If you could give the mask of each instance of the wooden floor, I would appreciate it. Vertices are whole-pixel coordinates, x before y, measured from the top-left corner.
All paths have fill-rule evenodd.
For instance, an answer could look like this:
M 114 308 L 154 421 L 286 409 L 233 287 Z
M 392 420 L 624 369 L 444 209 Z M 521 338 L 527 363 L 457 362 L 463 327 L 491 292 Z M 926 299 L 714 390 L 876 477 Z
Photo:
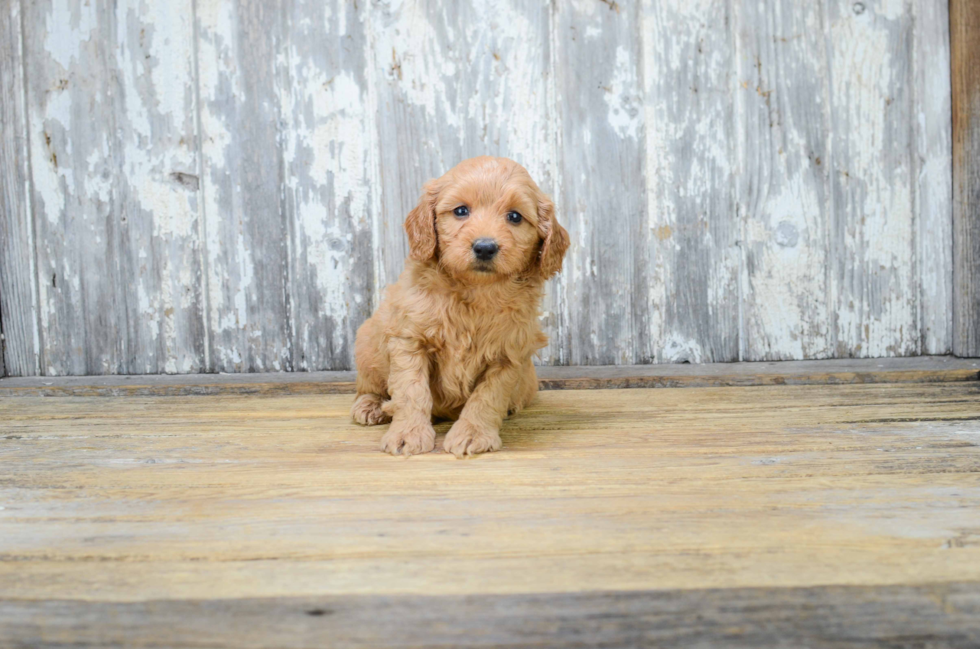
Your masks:
M 502 452 L 463 462 L 441 452 L 406 459 L 377 452 L 384 427 L 362 428 L 348 420 L 349 394 L 80 397 L 4 397 L 0 405 L 0 646 L 306 647 L 441 646 L 980 647 L 980 381 L 947 383 L 550 391 L 541 393 L 531 408 L 504 425 Z

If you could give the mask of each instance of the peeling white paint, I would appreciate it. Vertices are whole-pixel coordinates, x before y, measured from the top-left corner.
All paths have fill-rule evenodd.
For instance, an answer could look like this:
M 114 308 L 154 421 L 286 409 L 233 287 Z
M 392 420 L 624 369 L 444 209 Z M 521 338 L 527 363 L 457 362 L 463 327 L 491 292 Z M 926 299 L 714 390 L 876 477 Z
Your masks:
M 284 164 L 289 171 L 287 189 L 294 205 L 295 238 L 291 264 L 293 278 L 300 278 L 291 295 L 293 338 L 301 351 L 297 369 L 321 369 L 324 362 L 332 362 L 329 368 L 353 363 L 352 337 L 356 328 L 354 305 L 365 300 L 361 292 L 368 269 L 359 264 L 354 235 L 366 238 L 374 226 L 372 191 L 376 189 L 369 150 L 375 137 L 368 93 L 354 72 L 337 66 L 335 61 L 322 58 L 323 49 L 295 46 L 289 49 L 284 64 L 293 83 L 281 97 L 284 120 Z M 317 41 L 330 39 L 343 32 L 358 37 L 360 17 L 343 13 L 316 21 L 307 27 L 301 25 L 299 39 Z M 346 345 L 349 358 L 339 358 Z
M 729 43 L 732 30 L 727 3 L 711 0 L 687 3 L 644 3 L 641 23 L 645 140 L 646 220 L 650 266 L 646 294 L 650 355 L 658 362 L 676 361 L 682 356 L 694 356 L 703 361 L 737 360 L 737 341 L 740 333 L 739 318 L 737 226 L 732 200 L 735 169 L 732 150 L 734 138 L 731 79 L 734 53 Z
M 97 27 L 97 7 L 92 3 L 81 3 L 71 0 L 52 0 L 45 27 L 44 49 L 48 56 L 65 70 L 70 69 L 80 56 L 82 44 L 91 40 Z
M 911 17 L 895 11 L 895 2 L 885 2 L 873 21 L 841 19 L 832 22 L 830 34 L 835 72 L 832 77 L 832 100 L 838 128 L 835 150 L 838 186 L 844 200 L 834 206 L 848 216 L 849 227 L 844 232 L 845 250 L 840 252 L 849 260 L 847 272 L 858 276 L 864 285 L 855 287 L 848 277 L 837 278 L 835 289 L 839 344 L 864 357 L 905 355 L 918 351 L 918 325 L 914 305 L 915 286 L 913 256 L 914 245 L 911 177 L 907 145 L 902 141 L 890 141 L 898 132 L 903 139 L 910 131 L 908 110 L 893 111 L 890 107 L 895 98 L 903 95 L 907 79 L 894 76 L 903 67 L 897 57 L 903 52 L 897 46 Z M 896 130 L 896 118 L 901 115 L 906 125 Z
M 397 22 L 380 30 L 376 35 L 376 55 L 385 72 L 387 82 L 397 84 L 404 97 L 409 103 L 421 107 L 433 118 L 438 117 L 451 127 L 459 127 L 458 113 L 449 102 L 450 89 L 458 70 L 453 58 L 449 56 L 438 46 L 440 39 L 439 34 L 426 15 L 427 4 L 418 0 L 407 0 L 403 2 L 392 2 L 389 6 L 389 13 L 397 18 Z M 452 38 L 451 30 L 448 36 Z
M 249 324 L 246 291 L 251 284 L 254 261 L 247 250 L 240 222 L 242 218 L 237 188 L 233 188 L 229 203 L 238 209 L 229 213 L 221 202 L 230 198 L 219 194 L 220 184 L 228 179 L 231 173 L 228 152 L 235 146 L 234 126 L 228 122 L 229 116 L 223 112 L 228 97 L 242 97 L 244 89 L 241 71 L 235 63 L 236 49 L 236 17 L 234 4 L 217 0 L 204 0 L 197 5 L 198 18 L 197 65 L 200 88 L 200 116 L 203 158 L 201 183 L 203 192 L 208 270 L 206 281 L 210 300 L 207 320 L 213 336 L 214 354 L 212 361 L 217 367 L 241 369 L 243 360 L 241 351 L 234 346 L 228 347 L 218 342 L 228 338 L 221 334 L 232 334 L 246 330 Z M 229 231 L 235 233 L 232 241 L 223 239 Z
M 604 89 L 606 93 L 604 98 L 608 106 L 608 120 L 614 131 L 622 137 L 637 138 L 642 127 L 642 114 L 635 62 L 626 48 L 619 46 L 616 51 L 616 58 L 612 79 L 609 86 Z
M 700 345 L 694 340 L 675 333 L 666 336 L 661 353 L 662 358 L 661 362 L 668 363 L 699 363 L 704 362 L 704 356 Z
M 917 249 L 919 331 L 922 341 L 921 354 L 948 354 L 952 349 L 952 219 L 952 148 L 950 122 L 951 102 L 949 51 L 949 4 L 927 0 L 916 0 L 913 4 L 914 19 L 912 64 L 914 73 L 913 109 L 916 116 L 916 155 L 913 161 L 913 171 L 918 163 L 914 187 Z

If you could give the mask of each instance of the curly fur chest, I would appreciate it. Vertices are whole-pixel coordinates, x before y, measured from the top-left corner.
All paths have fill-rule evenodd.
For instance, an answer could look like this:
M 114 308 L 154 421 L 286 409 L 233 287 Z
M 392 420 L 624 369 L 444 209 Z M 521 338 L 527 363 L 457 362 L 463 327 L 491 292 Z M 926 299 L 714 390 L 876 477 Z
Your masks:
M 520 364 L 532 355 L 536 347 L 529 343 L 538 329 L 536 321 L 521 314 L 506 311 L 497 313 L 464 311 L 454 313 L 449 310 L 430 343 L 432 363 L 430 370 L 430 385 L 433 392 L 434 400 L 446 416 L 455 416 L 465 403 L 490 363 L 498 362 Z

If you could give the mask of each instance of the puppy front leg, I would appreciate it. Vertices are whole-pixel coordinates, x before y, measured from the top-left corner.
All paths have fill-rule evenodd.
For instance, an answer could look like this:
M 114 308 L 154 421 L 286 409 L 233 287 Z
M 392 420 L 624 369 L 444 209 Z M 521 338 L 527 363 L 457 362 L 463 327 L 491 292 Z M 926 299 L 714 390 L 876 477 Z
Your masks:
M 502 444 L 499 434 L 499 430 L 508 409 L 510 398 L 520 378 L 520 369 L 512 364 L 497 364 L 489 366 L 482 379 L 468 399 L 456 423 L 451 428 L 444 441 L 444 449 L 459 458 L 500 449 Z
M 434 448 L 435 432 L 431 423 L 432 397 L 429 382 L 429 361 L 424 352 L 416 342 L 403 338 L 390 338 L 388 345 L 390 364 L 388 387 L 391 400 L 384 405 L 385 412 L 393 417 L 388 430 L 381 440 L 381 450 L 394 455 L 400 453 L 406 456 L 430 452 Z

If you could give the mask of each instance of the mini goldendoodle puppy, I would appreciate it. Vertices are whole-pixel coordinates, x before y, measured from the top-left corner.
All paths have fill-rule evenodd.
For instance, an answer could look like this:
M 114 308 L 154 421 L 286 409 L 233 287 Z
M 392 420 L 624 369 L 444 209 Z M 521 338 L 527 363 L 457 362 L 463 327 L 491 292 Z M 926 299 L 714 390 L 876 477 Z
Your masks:
M 444 449 L 460 458 L 502 448 L 499 430 L 504 418 L 528 404 L 538 390 L 532 356 L 548 342 L 537 321 L 545 281 L 559 271 L 569 242 L 568 233 L 556 222 L 553 202 L 541 191 L 522 166 L 506 158 L 480 157 L 462 162 L 440 178 L 426 182 L 419 203 L 405 219 L 411 257 L 397 283 L 389 287 L 379 309 L 359 329 L 356 340 L 357 396 L 351 411 L 355 422 L 370 425 L 392 422 L 381 443 L 382 450 L 392 454 L 414 455 L 432 451 L 435 440 L 432 418 L 456 420 L 445 438 Z

